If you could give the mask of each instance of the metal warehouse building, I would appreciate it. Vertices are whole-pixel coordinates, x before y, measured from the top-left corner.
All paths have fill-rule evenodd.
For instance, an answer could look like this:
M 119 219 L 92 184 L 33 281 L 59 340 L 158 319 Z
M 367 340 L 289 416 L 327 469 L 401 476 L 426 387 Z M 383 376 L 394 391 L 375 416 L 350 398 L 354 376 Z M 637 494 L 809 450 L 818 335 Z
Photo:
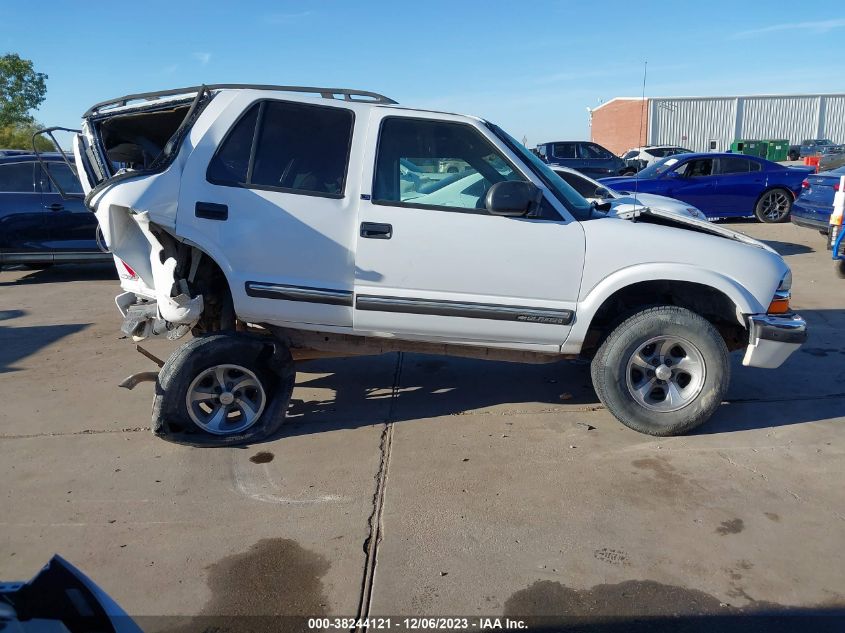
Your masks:
M 845 143 L 845 94 L 802 94 L 798 95 L 759 95 L 720 97 L 661 97 L 633 98 L 617 97 L 591 110 L 591 139 L 616 153 L 641 145 L 660 144 L 678 145 L 696 151 L 726 151 L 735 139 L 788 139 L 792 144 L 811 138 L 829 138 L 838 143 Z

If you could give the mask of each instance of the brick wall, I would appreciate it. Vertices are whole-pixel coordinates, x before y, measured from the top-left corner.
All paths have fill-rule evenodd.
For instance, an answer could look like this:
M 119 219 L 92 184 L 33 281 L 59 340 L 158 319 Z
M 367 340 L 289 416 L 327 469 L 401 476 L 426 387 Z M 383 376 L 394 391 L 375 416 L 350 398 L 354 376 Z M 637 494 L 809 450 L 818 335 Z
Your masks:
M 648 100 L 644 103 L 639 99 L 634 100 L 619 100 L 608 103 L 592 113 L 591 140 L 605 147 L 613 153 L 619 154 L 631 148 L 645 145 L 648 131 Z M 641 118 L 642 116 L 642 137 L 638 138 L 640 134 Z

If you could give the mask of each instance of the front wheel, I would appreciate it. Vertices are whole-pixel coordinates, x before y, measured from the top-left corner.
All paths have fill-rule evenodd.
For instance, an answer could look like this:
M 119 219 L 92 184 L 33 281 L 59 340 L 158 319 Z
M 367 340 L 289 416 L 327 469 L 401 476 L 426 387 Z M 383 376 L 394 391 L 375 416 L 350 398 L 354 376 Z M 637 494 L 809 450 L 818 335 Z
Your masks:
M 689 310 L 673 306 L 663 306 L 644 310 L 632 316 L 615 328 L 602 345 L 592 362 L 591 370 L 593 385 L 601 401 L 620 422 L 639 432 L 659 436 L 667 436 L 683 434 L 706 422 L 720 405 L 729 383 L 730 369 L 727 348 L 722 338 L 711 323 Z
M 755 209 L 755 215 L 762 223 L 778 223 L 785 222 L 789 217 L 792 208 L 793 198 L 791 193 L 783 189 L 774 189 L 764 193 L 757 202 Z

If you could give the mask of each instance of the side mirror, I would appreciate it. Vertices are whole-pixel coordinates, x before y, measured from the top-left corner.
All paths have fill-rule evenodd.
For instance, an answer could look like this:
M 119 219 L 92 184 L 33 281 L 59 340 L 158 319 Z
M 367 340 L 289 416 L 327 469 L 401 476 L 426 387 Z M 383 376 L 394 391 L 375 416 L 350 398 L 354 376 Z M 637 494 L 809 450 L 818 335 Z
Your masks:
M 597 187 L 592 197 L 603 199 L 609 197 L 609 190 L 604 187 Z
M 539 204 L 543 193 L 532 183 L 523 181 L 503 181 L 490 186 L 485 198 L 485 206 L 488 212 L 493 215 L 516 217 L 524 216 L 535 209 Z

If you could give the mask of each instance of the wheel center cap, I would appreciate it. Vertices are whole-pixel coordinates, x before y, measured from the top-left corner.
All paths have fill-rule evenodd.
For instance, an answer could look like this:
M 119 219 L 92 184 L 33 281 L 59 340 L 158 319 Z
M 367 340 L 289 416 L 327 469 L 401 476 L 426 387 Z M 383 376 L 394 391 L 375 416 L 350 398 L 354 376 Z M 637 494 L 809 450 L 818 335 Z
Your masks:
M 232 404 L 234 401 L 234 395 L 230 392 L 222 392 L 219 397 L 221 404 L 226 405 Z
M 672 373 L 670 368 L 664 364 L 662 364 L 656 368 L 655 373 L 656 377 L 661 380 L 667 380 L 671 377 Z

